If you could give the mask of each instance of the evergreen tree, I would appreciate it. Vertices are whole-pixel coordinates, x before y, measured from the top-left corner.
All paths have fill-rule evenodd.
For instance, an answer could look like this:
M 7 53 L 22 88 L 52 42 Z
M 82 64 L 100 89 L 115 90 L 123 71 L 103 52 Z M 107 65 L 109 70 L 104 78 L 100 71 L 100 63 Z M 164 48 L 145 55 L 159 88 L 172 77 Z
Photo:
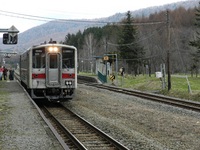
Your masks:
M 133 25 L 133 19 L 132 19 L 130 11 L 128 11 L 126 15 L 127 17 L 124 21 L 123 23 L 121 35 L 119 36 L 119 40 L 118 45 L 119 43 L 119 49 L 121 58 L 127 60 L 127 62 L 129 66 L 134 72 L 135 75 L 138 75 L 139 71 L 138 73 L 139 66 L 140 66 L 142 62 L 142 58 L 144 55 L 144 51 L 143 47 L 141 47 L 138 43 L 137 30 L 135 25 Z
M 200 8 L 197 8 L 196 10 L 195 17 L 196 15 L 196 20 L 195 25 L 197 28 L 196 35 L 196 39 L 192 41 L 190 41 L 189 45 L 195 47 L 197 50 L 193 53 L 191 54 L 192 60 L 191 69 L 193 75 L 193 71 L 197 72 L 196 73 L 196 77 L 197 76 L 199 67 L 200 65 L 199 66 L 200 59 L 199 61 L 200 55 L 200 31 L 199 33 L 200 27 Z

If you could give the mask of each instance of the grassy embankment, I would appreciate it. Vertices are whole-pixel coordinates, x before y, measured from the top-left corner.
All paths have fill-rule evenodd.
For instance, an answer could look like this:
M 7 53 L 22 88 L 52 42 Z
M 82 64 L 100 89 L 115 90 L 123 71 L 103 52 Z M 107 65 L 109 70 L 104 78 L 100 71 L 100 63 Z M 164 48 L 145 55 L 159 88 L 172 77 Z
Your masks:
M 167 86 L 166 89 L 162 90 L 162 85 L 161 80 L 155 77 L 155 75 L 153 75 L 150 77 L 145 75 L 135 76 L 126 75 L 123 80 L 120 75 L 119 77 L 118 75 L 118 83 L 119 87 L 128 88 L 139 90 L 143 91 L 154 92 L 166 95 L 180 98 L 193 100 L 198 101 L 200 101 L 200 77 L 194 77 L 188 76 L 188 78 L 191 90 L 191 93 L 189 92 L 189 88 L 186 76 L 175 75 L 177 76 L 172 75 L 171 80 L 171 89 L 168 93 Z M 82 73 L 80 74 L 83 75 L 94 76 L 94 75 Z M 108 84 L 111 84 L 111 82 L 108 78 Z M 117 83 L 117 79 L 113 82 L 116 84 Z M 167 79 L 166 77 L 166 81 L 167 83 Z

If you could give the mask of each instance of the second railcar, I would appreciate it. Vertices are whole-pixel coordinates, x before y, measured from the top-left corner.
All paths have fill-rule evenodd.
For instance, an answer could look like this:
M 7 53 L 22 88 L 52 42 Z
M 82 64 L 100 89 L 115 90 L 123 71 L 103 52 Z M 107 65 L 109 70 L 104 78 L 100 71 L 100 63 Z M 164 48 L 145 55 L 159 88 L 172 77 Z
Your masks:
M 31 47 L 24 53 L 20 57 L 20 76 L 21 82 L 25 87 L 28 91 L 33 99 L 37 99 L 46 98 L 52 101 L 64 101 L 73 98 L 75 91 L 77 87 L 77 49 L 73 46 L 66 45 L 62 44 L 52 43 L 47 43 L 49 44 L 44 44 L 36 46 Z

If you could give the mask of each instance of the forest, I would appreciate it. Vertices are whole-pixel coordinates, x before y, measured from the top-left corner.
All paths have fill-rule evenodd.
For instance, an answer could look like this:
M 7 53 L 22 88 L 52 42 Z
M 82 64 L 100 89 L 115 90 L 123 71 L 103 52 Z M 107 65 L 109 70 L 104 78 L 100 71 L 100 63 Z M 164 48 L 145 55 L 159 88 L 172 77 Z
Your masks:
M 88 28 L 83 31 L 79 31 L 75 34 L 67 34 L 64 43 L 76 46 L 78 50 L 78 58 L 79 64 L 82 64 L 82 71 L 94 71 L 95 66 L 90 64 L 95 64 L 95 57 L 102 57 L 106 54 L 118 54 L 119 66 L 125 67 L 126 73 L 137 75 L 146 73 L 150 75 L 160 70 L 161 64 L 169 65 L 172 74 L 187 74 L 191 73 L 193 75 L 198 76 L 200 66 L 199 61 L 199 51 L 198 47 L 193 46 L 189 43 L 198 39 L 197 13 L 199 8 L 190 8 L 188 9 L 181 7 L 174 10 L 167 10 L 152 14 L 147 17 L 133 18 L 130 12 L 127 12 L 127 18 L 118 23 L 111 23 L 101 27 L 92 27 Z M 115 59 L 111 57 L 110 59 L 111 65 Z

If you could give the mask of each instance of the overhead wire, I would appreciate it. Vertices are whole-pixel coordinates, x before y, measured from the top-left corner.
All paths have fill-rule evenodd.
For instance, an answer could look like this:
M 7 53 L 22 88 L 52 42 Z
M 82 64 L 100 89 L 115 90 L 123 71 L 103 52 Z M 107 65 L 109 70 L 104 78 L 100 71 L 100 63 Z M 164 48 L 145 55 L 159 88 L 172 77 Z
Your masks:
M 110 25 L 124 26 L 130 25 L 139 26 L 146 25 L 150 25 L 163 24 L 167 22 L 165 21 L 154 21 L 152 22 L 134 22 L 130 24 L 123 23 L 119 22 L 116 22 L 119 24 L 114 24 L 114 23 Z M 109 25 L 109 24 L 108 23 L 108 25 Z
M 70 22 L 85 23 L 94 23 L 101 24 L 114 23 L 118 23 L 116 22 L 107 22 L 95 20 L 79 19 L 61 19 L 57 18 L 49 17 L 38 16 L 25 14 L 13 12 L 8 11 L 0 10 L 1 13 L 0 14 L 1 15 L 12 17 L 20 18 L 25 19 L 33 20 L 42 21 L 48 21 L 63 22 Z
M 43 19 L 40 19 L 36 18 L 38 19 L 34 18 L 30 18 L 22 16 L 17 16 L 10 14 L 8 14 L 0 13 L 0 15 L 12 17 L 17 18 L 25 19 L 32 20 L 41 21 L 45 21 L 46 22 L 50 20 L 44 20 L 46 19 L 41 20 Z
M 128 24 L 120 22 L 101 21 L 96 19 L 89 19 L 91 20 L 83 19 L 62 19 L 50 17 L 46 17 L 40 16 L 31 15 L 20 13 L 12 12 L 8 11 L 0 10 L 1 13 L 0 14 L 1 15 L 12 17 L 20 18 L 25 19 L 40 21 L 44 21 L 49 22 L 47 21 L 64 22 L 69 22 L 86 23 L 93 23 L 100 24 L 115 25 L 119 26 L 132 25 L 140 26 L 141 25 L 150 25 L 161 24 L 165 23 L 165 21 L 161 21 L 147 22 L 133 22 L 132 24 Z

